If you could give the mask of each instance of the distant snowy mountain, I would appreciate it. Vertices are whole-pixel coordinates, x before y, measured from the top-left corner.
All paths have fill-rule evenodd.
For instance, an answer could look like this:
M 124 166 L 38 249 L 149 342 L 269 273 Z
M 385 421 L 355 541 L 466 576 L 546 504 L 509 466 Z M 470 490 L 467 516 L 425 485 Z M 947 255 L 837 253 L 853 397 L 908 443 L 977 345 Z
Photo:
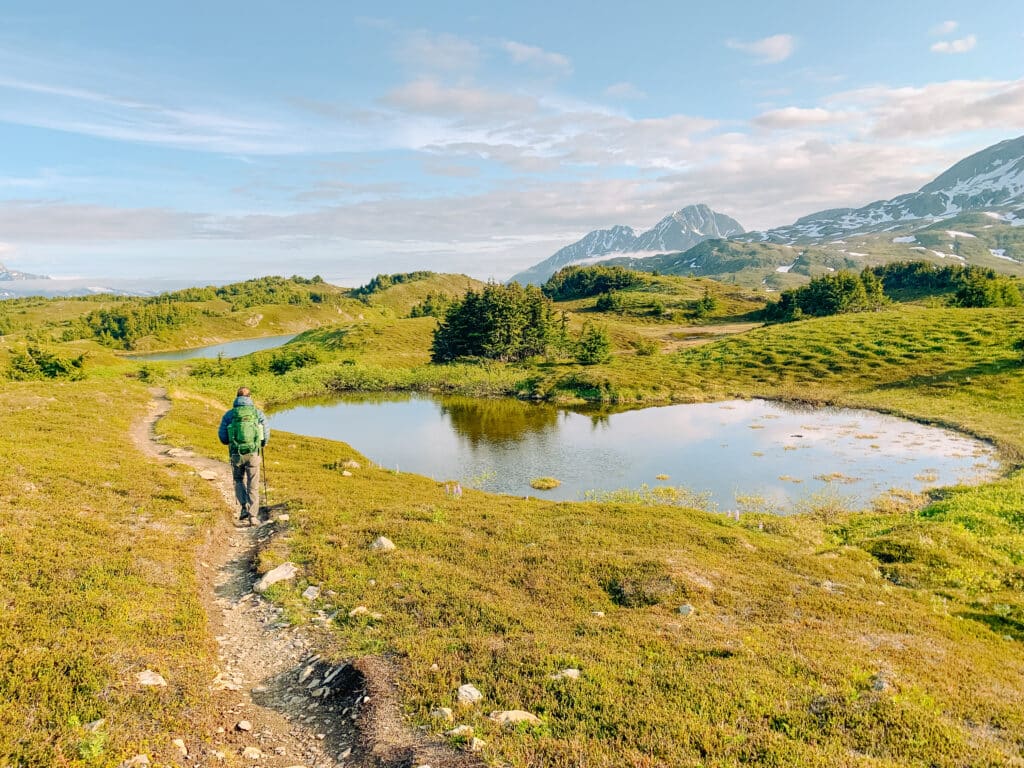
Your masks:
M 1024 212 L 1019 211 L 1024 205 L 1024 136 L 1001 142 L 978 152 L 957 163 L 918 191 L 853 209 L 849 208 L 825 210 L 798 219 L 794 224 L 761 232 L 751 232 L 737 239 L 752 242 L 771 242 L 788 244 L 811 243 L 843 236 L 926 226 L 935 222 L 971 212 L 987 212 L 995 219 L 1019 225 L 1024 224 Z
M 45 276 L 36 275 L 10 270 L 0 262 L 0 281 L 6 282 L 20 280 L 39 280 L 50 279 Z
M 741 234 L 745 231 L 737 221 L 702 204 L 685 207 L 665 217 L 651 229 L 639 235 L 630 227 L 621 225 L 593 231 L 574 243 L 563 248 L 547 259 L 513 276 L 510 280 L 526 284 L 541 284 L 562 267 L 574 264 L 591 263 L 611 254 L 626 253 L 659 253 L 685 250 L 709 238 L 723 238 Z

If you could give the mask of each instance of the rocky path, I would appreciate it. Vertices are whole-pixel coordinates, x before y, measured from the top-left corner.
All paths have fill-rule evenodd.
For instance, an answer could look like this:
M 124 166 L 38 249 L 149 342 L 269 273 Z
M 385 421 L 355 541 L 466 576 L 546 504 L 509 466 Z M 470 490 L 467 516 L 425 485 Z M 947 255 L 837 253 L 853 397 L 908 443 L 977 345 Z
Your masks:
M 391 679 L 391 669 L 383 660 L 370 658 L 350 663 L 330 664 L 318 654 L 323 630 L 308 626 L 293 627 L 281 619 L 281 611 L 252 590 L 256 575 L 253 564 L 258 550 L 286 524 L 286 515 L 254 528 L 235 526 L 236 507 L 229 465 L 163 444 L 155 430 L 158 421 L 172 406 L 164 390 L 155 390 L 148 417 L 134 426 L 132 438 L 142 451 L 167 465 L 184 464 L 215 485 L 224 497 L 226 510 L 213 527 L 200 551 L 197 570 L 211 632 L 219 644 L 219 670 L 211 685 L 217 699 L 220 722 L 213 734 L 184 742 L 183 757 L 190 766 L 246 765 L 264 768 L 327 768 L 333 766 L 364 768 L 431 768 L 481 766 L 477 756 L 456 752 L 413 733 L 402 722 Z

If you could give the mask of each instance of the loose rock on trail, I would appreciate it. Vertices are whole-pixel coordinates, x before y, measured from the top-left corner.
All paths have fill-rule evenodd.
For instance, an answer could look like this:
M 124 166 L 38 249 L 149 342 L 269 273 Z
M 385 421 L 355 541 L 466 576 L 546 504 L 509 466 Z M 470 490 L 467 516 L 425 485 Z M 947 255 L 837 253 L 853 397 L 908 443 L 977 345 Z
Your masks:
M 148 417 L 134 426 L 132 437 L 141 450 L 169 467 L 183 464 L 218 488 L 225 500 L 225 512 L 213 526 L 199 552 L 196 569 L 210 630 L 219 645 L 218 670 L 210 685 L 217 704 L 220 721 L 211 734 L 168 734 L 168 744 L 184 736 L 183 761 L 195 766 L 254 765 L 266 768 L 325 768 L 337 766 L 360 768 L 393 768 L 431 765 L 435 768 L 473 768 L 484 765 L 475 755 L 459 752 L 414 732 L 402 720 L 395 692 L 392 666 L 380 657 L 333 663 L 321 658 L 319 649 L 326 645 L 322 629 L 291 625 L 282 619 L 282 610 L 264 599 L 253 588 L 257 579 L 254 564 L 258 551 L 286 523 L 279 518 L 257 528 L 234 527 L 236 504 L 228 464 L 162 444 L 154 429 L 159 419 L 171 409 L 166 391 L 156 389 Z

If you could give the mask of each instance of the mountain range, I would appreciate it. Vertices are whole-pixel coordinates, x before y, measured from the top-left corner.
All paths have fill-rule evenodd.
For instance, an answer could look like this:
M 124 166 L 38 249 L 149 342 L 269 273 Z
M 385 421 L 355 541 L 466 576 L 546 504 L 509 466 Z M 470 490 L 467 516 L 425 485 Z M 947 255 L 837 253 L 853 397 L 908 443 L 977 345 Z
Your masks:
M 565 265 L 601 262 L 647 271 L 704 276 L 778 289 L 824 272 L 898 260 L 972 263 L 1024 276 L 1024 135 L 996 144 L 964 158 L 917 191 L 857 208 L 828 209 L 804 216 L 792 224 L 763 231 L 744 232 L 737 221 L 702 204 L 691 205 L 663 219 L 655 228 L 637 237 L 629 226 L 595 231 L 511 279 L 538 284 Z M 651 235 L 660 231 L 680 236 L 659 238 Z M 657 255 L 639 253 L 654 250 Z
M 31 280 L 50 279 L 45 276 L 35 275 L 9 269 L 0 262 L 0 282 L 14 281 L 19 280 Z
M 614 253 L 663 253 L 667 251 L 683 251 L 709 238 L 725 238 L 743 233 L 744 229 L 737 221 L 728 216 L 714 211 L 704 204 L 688 206 L 666 216 L 652 228 L 640 234 L 636 233 L 632 227 L 621 225 L 593 231 L 581 239 L 561 249 L 547 259 L 528 269 L 513 276 L 510 280 L 526 284 L 540 284 L 564 266 L 589 262 Z
M 996 214 L 1002 211 L 1011 222 L 1017 219 L 1012 210 L 1024 206 L 1024 136 L 995 144 L 960 161 L 917 191 L 857 208 L 830 209 L 804 216 L 791 225 L 751 234 L 745 239 L 787 243 L 812 242 L 853 232 L 863 233 L 898 229 L 909 223 L 933 222 L 970 212 L 985 211 Z

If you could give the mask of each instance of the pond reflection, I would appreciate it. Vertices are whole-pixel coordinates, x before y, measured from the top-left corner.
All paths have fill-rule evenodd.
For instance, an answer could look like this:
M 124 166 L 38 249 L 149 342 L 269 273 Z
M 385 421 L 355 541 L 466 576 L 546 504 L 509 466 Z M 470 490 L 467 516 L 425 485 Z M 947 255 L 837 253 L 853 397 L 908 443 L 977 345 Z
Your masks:
M 382 466 L 420 473 L 441 480 L 459 480 L 491 491 L 556 499 L 580 499 L 585 492 L 673 484 L 708 493 L 720 509 L 735 508 L 737 496 L 757 496 L 785 508 L 814 493 L 828 492 L 860 505 L 891 488 L 919 491 L 927 487 L 978 481 L 995 475 L 999 462 L 991 446 L 955 433 L 867 411 L 791 407 L 759 400 L 667 406 L 617 412 L 598 408 L 571 409 L 515 400 L 375 393 L 305 401 L 271 415 L 273 428 L 346 441 Z M 553 476 L 563 484 L 543 493 L 530 488 L 531 478 Z

